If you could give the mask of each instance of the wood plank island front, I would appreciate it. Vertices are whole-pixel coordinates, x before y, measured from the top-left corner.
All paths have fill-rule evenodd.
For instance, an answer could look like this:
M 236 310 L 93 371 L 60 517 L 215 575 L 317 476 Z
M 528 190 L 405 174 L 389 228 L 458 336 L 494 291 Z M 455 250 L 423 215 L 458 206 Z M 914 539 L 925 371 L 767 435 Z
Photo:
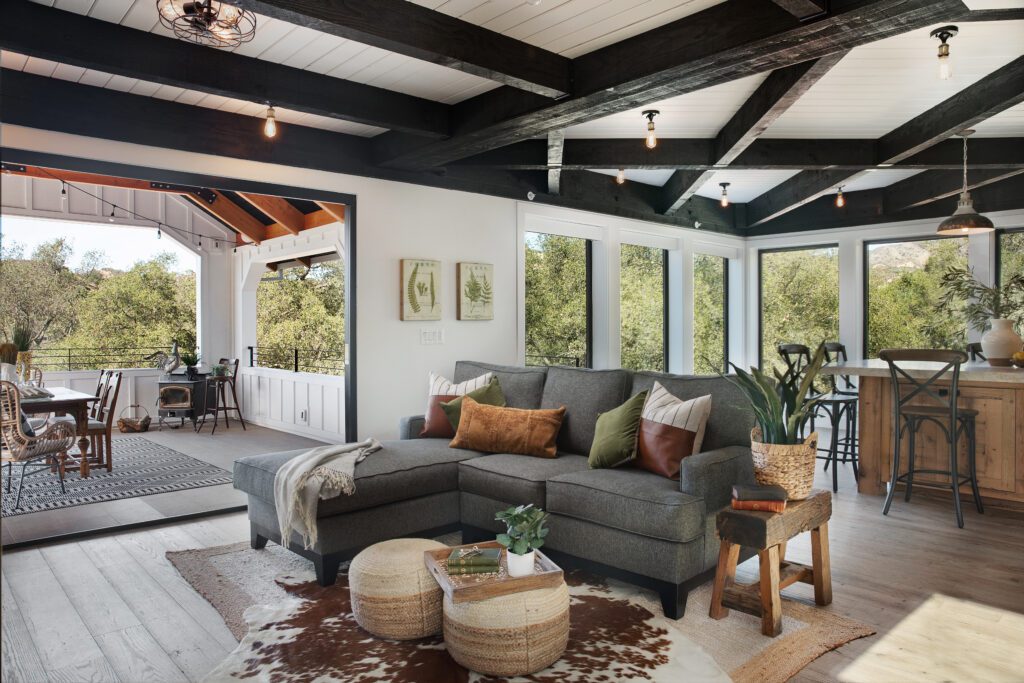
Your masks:
M 984 362 L 973 362 L 962 365 L 959 383 L 960 391 L 959 406 L 978 410 L 976 443 L 979 486 L 985 503 L 1000 507 L 1024 509 L 1024 370 L 1010 367 L 992 367 Z M 823 374 L 856 376 L 859 389 L 859 454 L 860 466 L 859 493 L 884 495 L 891 477 L 892 427 L 891 379 L 885 361 L 874 359 L 839 363 L 822 369 Z M 938 426 L 926 424 L 919 431 L 915 450 L 918 469 L 949 470 L 948 449 Z M 915 377 L 926 378 L 942 367 L 934 363 L 902 363 L 902 367 Z M 965 472 L 968 463 L 966 441 L 963 437 L 958 444 L 958 461 L 961 472 Z M 927 482 L 945 485 L 949 481 L 938 476 L 917 475 L 914 484 Z M 901 456 L 901 474 L 908 464 L 906 437 Z M 961 497 L 970 498 L 970 485 L 961 488 Z M 920 399 L 921 404 L 928 404 L 927 399 Z

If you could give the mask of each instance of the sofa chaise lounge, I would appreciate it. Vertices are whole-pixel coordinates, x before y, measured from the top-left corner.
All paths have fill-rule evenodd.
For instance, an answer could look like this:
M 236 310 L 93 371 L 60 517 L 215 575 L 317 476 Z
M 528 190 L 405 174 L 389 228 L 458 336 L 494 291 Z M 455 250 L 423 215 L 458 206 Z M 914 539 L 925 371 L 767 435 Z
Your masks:
M 554 367 L 509 367 L 461 360 L 455 367 L 455 383 L 494 371 L 510 407 L 535 409 L 567 406 L 566 415 L 558 439 L 559 456 L 551 459 L 509 454 L 488 454 L 449 447 L 447 439 L 419 439 L 423 417 L 402 418 L 400 440 L 391 441 L 356 467 L 356 494 L 321 502 L 318 512 L 318 542 L 312 550 L 304 550 L 295 536 L 286 542 L 292 550 L 312 560 L 321 586 L 334 583 L 340 563 L 374 542 L 402 536 L 433 536 L 460 529 L 466 543 L 485 539 L 503 530 L 493 518 L 496 511 L 518 504 L 532 503 L 550 512 L 550 532 L 543 551 L 566 567 L 578 567 L 658 591 L 667 617 L 682 617 L 688 590 L 713 577 L 718 550 L 715 528 L 716 511 L 729 504 L 732 484 L 754 482 L 749 432 L 755 417 L 737 388 L 722 378 L 669 375 L 660 373 Z M 712 394 L 712 406 L 701 453 L 684 458 L 678 482 L 629 465 L 612 469 L 589 469 L 587 460 L 598 415 L 620 405 L 630 396 L 652 387 L 656 380 L 682 400 Z M 263 548 L 268 539 L 280 544 L 273 498 L 274 473 L 284 463 L 304 450 L 249 456 L 234 461 L 234 487 L 247 492 L 252 548 Z

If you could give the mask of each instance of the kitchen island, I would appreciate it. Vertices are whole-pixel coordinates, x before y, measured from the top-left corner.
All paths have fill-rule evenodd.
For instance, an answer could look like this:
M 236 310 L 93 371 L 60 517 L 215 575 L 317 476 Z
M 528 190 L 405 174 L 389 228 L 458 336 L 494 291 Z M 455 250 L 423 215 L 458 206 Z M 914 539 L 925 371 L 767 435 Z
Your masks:
M 986 505 L 1024 509 L 1024 369 L 990 366 L 985 362 L 969 362 L 962 366 L 959 380 L 960 406 L 977 410 L 976 463 L 980 491 Z M 823 374 L 855 376 L 859 395 L 859 493 L 883 495 L 891 478 L 892 431 L 893 425 L 890 375 L 887 364 L 878 359 L 833 364 L 822 369 Z M 918 433 L 915 456 L 918 469 L 949 470 L 948 449 L 940 428 L 926 423 Z M 941 368 L 941 363 L 900 363 L 913 377 L 925 379 Z M 947 485 L 948 479 L 932 475 L 918 475 L 915 479 L 915 493 L 919 484 Z M 962 438 L 957 449 L 960 472 L 965 472 L 967 465 L 966 440 Z M 901 458 L 902 474 L 908 461 L 906 437 Z M 961 488 L 961 497 L 970 498 L 970 485 Z M 913 402 L 933 406 L 929 399 L 920 397 Z

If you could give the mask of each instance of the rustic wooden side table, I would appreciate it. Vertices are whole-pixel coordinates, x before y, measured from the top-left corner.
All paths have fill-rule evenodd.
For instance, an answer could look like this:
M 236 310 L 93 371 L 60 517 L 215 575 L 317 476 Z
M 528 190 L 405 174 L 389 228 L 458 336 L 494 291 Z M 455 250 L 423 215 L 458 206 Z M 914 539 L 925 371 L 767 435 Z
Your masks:
M 796 582 L 813 584 L 816 605 L 829 605 L 832 597 L 827 525 L 831 515 L 831 492 L 815 489 L 806 500 L 790 502 L 782 514 L 725 509 L 717 515 L 717 529 L 721 544 L 710 609 L 710 618 L 724 619 L 730 607 L 762 618 L 762 633 L 774 637 L 782 632 L 780 590 Z M 735 584 L 735 573 L 741 546 L 757 549 L 760 569 L 759 583 Z M 812 566 L 785 561 L 786 541 L 805 531 L 812 531 Z

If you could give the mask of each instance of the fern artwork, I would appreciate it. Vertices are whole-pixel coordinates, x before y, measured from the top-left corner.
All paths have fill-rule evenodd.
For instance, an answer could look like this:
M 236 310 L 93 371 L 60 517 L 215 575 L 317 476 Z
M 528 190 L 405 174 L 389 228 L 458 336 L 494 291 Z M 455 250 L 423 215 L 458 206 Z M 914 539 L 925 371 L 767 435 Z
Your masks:
M 493 264 L 469 263 L 464 262 L 457 265 L 457 319 L 462 320 L 493 320 Z
M 415 259 L 402 259 L 400 267 L 400 296 L 400 319 L 404 321 L 435 321 L 441 319 L 441 293 L 440 262 L 435 260 Z

